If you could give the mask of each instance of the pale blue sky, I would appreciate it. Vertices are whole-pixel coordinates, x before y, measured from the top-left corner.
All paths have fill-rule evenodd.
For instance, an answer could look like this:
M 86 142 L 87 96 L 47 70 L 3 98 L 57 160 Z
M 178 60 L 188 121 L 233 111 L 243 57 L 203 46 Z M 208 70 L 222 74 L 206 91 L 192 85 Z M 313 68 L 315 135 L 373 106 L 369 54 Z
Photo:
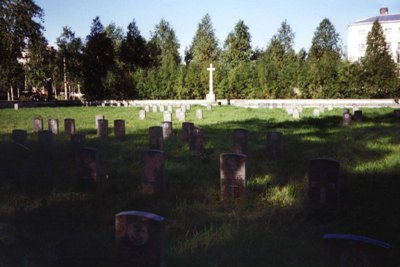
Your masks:
M 210 14 L 215 32 L 221 48 L 227 36 L 233 29 L 238 20 L 242 19 L 249 28 L 252 39 L 252 48 L 259 47 L 265 49 L 271 38 L 277 31 L 282 21 L 286 20 L 295 33 L 295 42 L 294 47 L 296 51 L 302 48 L 309 49 L 315 31 L 319 24 L 326 17 L 332 22 L 345 45 L 347 41 L 347 25 L 355 20 L 378 15 L 380 7 L 389 7 L 389 14 L 400 13 L 400 1 L 396 0 L 36 0 L 36 2 L 44 11 L 45 36 L 51 45 L 55 44 L 57 37 L 61 34 L 63 26 L 69 26 L 76 35 L 84 40 L 89 33 L 91 24 L 95 17 L 99 16 L 102 23 L 105 26 L 112 22 L 126 30 L 128 24 L 134 19 L 142 35 L 148 40 L 155 26 L 163 18 L 169 22 L 176 33 L 182 51 L 191 44 L 199 23 L 206 13 Z

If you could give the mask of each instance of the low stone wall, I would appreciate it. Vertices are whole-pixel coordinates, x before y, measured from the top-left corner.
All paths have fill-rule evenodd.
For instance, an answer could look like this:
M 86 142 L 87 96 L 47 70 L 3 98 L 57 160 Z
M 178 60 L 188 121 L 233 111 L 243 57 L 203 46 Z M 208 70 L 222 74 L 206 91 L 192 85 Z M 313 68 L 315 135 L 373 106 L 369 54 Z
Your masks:
M 77 101 L 0 101 L 0 108 L 14 108 L 14 104 L 18 104 L 18 107 L 21 108 L 43 107 L 66 107 L 77 106 L 81 106 L 84 104 L 80 101 L 75 100 Z

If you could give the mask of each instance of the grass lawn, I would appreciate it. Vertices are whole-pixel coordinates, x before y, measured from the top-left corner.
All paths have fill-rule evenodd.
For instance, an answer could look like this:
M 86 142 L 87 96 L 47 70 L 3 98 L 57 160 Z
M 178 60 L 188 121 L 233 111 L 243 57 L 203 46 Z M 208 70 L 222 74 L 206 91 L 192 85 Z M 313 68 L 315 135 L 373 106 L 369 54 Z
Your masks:
M 0 266 L 114 266 L 116 253 L 114 243 L 114 215 L 121 211 L 138 210 L 157 214 L 166 217 L 167 253 L 166 266 L 319 266 L 323 248 L 322 235 L 326 233 L 350 233 L 382 240 L 394 246 L 394 254 L 399 254 L 400 242 L 400 121 L 393 118 L 393 109 L 363 109 L 363 122 L 342 127 L 342 109 L 327 111 L 318 118 L 312 118 L 312 109 L 305 109 L 299 120 L 295 120 L 280 109 L 249 109 L 226 106 L 215 107 L 211 112 L 204 107 L 193 106 L 185 119 L 204 129 L 206 153 L 211 160 L 205 161 L 199 157 L 190 155 L 188 145 L 180 139 L 181 123 L 173 121 L 173 137 L 164 143 L 166 158 L 167 193 L 157 196 L 141 194 L 141 155 L 148 147 L 148 126 L 159 126 L 163 119 L 162 113 L 149 113 L 145 121 L 139 121 L 139 108 L 125 107 L 24 108 L 17 111 L 10 109 L 0 109 Z M 59 118 L 61 133 L 64 129 L 64 118 L 75 118 L 77 132 L 86 134 L 87 145 L 99 151 L 102 178 L 106 181 L 93 192 L 81 191 L 77 185 L 77 174 L 69 136 L 62 133 L 55 136 L 51 152 L 44 154 L 39 149 L 36 136 L 32 132 L 32 118 L 38 115 L 42 116 L 46 130 L 48 118 Z M 220 182 L 219 159 L 221 153 L 232 152 L 232 132 L 236 127 L 249 129 L 249 140 L 247 164 L 248 192 L 247 198 L 224 204 L 220 199 Z M 334 211 L 315 210 L 307 199 L 308 160 L 318 157 L 328 157 L 340 161 L 340 192 L 338 208 Z M 14 128 L 28 130 L 28 145 L 32 150 L 32 155 L 23 161 L 13 151 L 11 133 Z M 268 158 L 265 153 L 266 131 L 280 131 L 284 134 L 283 155 L 275 159 Z M 109 120 L 110 136 L 107 140 L 96 138 L 95 117 L 101 113 Z M 126 120 L 126 141 L 115 140 L 112 129 L 115 119 Z M 199 108 L 203 109 L 203 120 L 198 120 L 194 112 Z

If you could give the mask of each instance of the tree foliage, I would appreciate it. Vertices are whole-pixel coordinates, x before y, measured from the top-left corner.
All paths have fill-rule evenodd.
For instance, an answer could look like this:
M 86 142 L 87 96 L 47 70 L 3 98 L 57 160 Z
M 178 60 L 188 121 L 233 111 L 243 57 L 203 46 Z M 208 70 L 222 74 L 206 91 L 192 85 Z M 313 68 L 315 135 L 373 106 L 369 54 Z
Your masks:
M 192 43 L 190 50 L 193 56 L 193 60 L 201 63 L 205 63 L 209 64 L 218 59 L 219 53 L 218 45 L 218 41 L 215 35 L 215 31 L 213 28 L 210 15 L 206 14 L 198 25 L 198 28 L 194 37 Z

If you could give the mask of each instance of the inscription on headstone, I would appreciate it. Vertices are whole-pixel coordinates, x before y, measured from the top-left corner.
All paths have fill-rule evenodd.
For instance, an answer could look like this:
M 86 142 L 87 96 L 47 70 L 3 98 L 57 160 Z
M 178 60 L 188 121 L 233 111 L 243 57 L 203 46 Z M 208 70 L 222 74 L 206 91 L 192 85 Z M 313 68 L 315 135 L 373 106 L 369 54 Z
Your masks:
M 233 131 L 233 135 L 234 153 L 247 155 L 248 141 L 248 130 L 246 129 L 234 129 Z
M 126 136 L 125 124 L 125 120 L 114 120 L 114 132 L 115 138 L 121 140 L 125 140 Z
M 222 200 L 235 199 L 239 198 L 245 195 L 247 186 L 246 179 L 246 156 L 242 154 L 229 153 L 225 153 L 220 155 L 220 174 L 221 198 Z
M 75 134 L 75 120 L 71 118 L 68 118 L 64 119 L 64 130 L 66 134 L 70 135 Z
M 283 134 L 280 132 L 275 132 L 271 131 L 273 132 L 267 132 L 266 143 L 266 152 L 268 157 L 274 157 L 279 156 L 282 154 L 283 138 Z
M 154 194 L 155 193 L 160 193 L 164 192 L 166 188 L 165 167 L 165 156 L 163 151 L 151 149 L 144 152 L 142 157 L 143 171 L 142 188 L 144 193 Z
M 309 161 L 309 196 L 312 202 L 315 203 L 333 208 L 336 206 L 337 199 L 338 193 L 339 171 L 339 167 L 340 165 L 338 161 L 332 159 L 318 158 Z
M 38 117 L 34 117 L 33 120 L 33 133 L 38 133 L 38 132 L 43 130 L 43 118 L 39 116 Z
M 116 266 L 149 266 L 165 267 L 165 219 L 158 215 L 140 211 L 123 211 L 115 215 L 115 238 L 118 254 L 118 262 Z
M 151 126 L 153 127 L 149 127 L 149 147 L 150 149 L 159 150 L 163 150 L 163 128 L 160 126 Z

